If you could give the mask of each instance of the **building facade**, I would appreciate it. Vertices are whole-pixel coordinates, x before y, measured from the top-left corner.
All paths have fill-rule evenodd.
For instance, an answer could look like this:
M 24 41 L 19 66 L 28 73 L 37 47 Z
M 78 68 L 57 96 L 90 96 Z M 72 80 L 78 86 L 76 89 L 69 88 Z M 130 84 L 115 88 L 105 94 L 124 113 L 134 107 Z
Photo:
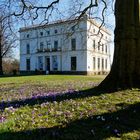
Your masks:
M 45 25 L 33 26 L 20 29 L 20 69 L 21 73 L 34 73 L 38 71 L 46 72 L 47 71 L 51 73 L 56 73 L 91 74 L 107 74 L 110 70 L 110 48 L 109 44 L 111 35 L 108 30 L 103 27 L 99 30 L 99 25 L 92 19 L 87 18 L 89 17 L 85 17 L 78 21 L 74 20 L 66 21 L 60 21 L 52 23 Z

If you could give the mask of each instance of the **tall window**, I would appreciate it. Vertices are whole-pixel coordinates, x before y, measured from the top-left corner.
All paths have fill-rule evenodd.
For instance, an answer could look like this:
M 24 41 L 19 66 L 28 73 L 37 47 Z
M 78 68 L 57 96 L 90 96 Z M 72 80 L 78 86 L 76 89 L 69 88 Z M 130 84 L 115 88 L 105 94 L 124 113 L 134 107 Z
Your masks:
M 107 49 L 108 46 L 106 44 L 105 49 L 106 54 L 108 51 L 108 47 Z
M 54 41 L 54 50 L 58 50 L 58 41 Z
M 46 61 L 45 59 L 45 66 L 47 71 L 50 71 L 50 57 L 45 57 Z
M 93 70 L 97 69 L 96 68 L 96 59 L 97 58 L 93 57 Z
M 93 48 L 95 51 L 95 43 L 96 43 L 94 39 L 93 41 Z
M 107 69 L 108 64 L 108 60 L 106 58 L 105 63 L 105 69 Z
M 71 48 L 72 50 L 76 50 L 76 39 L 74 38 L 72 39 L 71 40 Z
M 75 25 L 71 27 L 71 29 L 74 33 L 75 30 Z
M 47 46 L 47 49 L 50 50 L 51 46 L 51 41 L 50 40 L 46 42 Z
M 40 42 L 40 51 L 43 51 L 44 45 L 44 43 L 42 42 Z
M 26 70 L 29 71 L 30 71 L 30 59 L 28 59 L 30 58 L 26 59 Z
M 46 31 L 47 35 L 50 35 L 50 31 Z
M 57 28 L 56 30 L 55 28 L 54 33 L 57 34 L 58 32 Z
M 40 32 L 40 36 L 43 36 L 43 32 Z
M 100 58 L 98 58 L 98 69 L 100 69 Z
M 100 42 L 98 42 L 98 51 L 100 51 Z
M 76 57 L 71 57 L 71 70 L 74 71 L 75 71 L 77 66 L 77 62 Z
M 27 34 L 27 38 L 29 38 L 29 34 Z
M 39 70 L 43 70 L 43 56 L 39 56 L 38 59 L 38 68 Z
M 26 53 L 29 54 L 30 54 L 30 45 L 28 43 L 26 46 Z
M 102 70 L 104 70 L 104 59 L 102 59 Z
M 52 66 L 53 70 L 58 70 L 58 67 L 57 56 L 52 56 Z
M 104 44 L 102 44 L 102 52 L 104 52 Z

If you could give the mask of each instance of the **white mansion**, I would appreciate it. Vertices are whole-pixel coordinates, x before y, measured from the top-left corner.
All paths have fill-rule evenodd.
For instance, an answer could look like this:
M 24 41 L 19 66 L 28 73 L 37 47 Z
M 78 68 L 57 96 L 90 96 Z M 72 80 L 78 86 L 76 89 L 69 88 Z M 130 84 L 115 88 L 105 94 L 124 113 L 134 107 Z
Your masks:
M 91 74 L 105 74 L 109 72 L 110 68 L 110 48 L 109 44 L 111 35 L 109 31 L 104 27 L 100 28 L 100 33 L 98 34 L 99 29 L 99 25 L 93 19 L 89 19 L 86 15 L 85 17 L 78 21 L 77 20 L 57 21 L 57 22 L 44 25 L 33 26 L 29 27 L 21 28 L 20 31 L 20 73 L 34 73 L 38 71 L 42 71 L 43 72 L 48 71 L 51 73 L 56 73 Z

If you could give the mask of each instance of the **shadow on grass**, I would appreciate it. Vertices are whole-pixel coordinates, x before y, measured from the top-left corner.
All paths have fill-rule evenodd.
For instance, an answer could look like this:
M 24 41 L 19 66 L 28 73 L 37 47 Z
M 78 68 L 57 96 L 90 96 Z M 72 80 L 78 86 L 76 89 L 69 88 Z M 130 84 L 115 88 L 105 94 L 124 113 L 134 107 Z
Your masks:
M 66 100 L 74 99 L 79 98 L 83 98 L 93 96 L 99 96 L 104 93 L 104 94 L 106 93 L 100 90 L 95 87 L 96 88 L 93 88 L 81 91 L 71 91 L 71 90 L 65 93 L 51 93 L 45 96 L 43 96 L 40 94 L 37 95 L 32 97 L 33 98 L 19 99 L 21 100 L 8 101 L 4 101 L 0 102 L 0 110 L 4 110 L 4 109 L 9 107 L 20 108 L 18 107 L 29 105 L 27 106 L 32 106 L 36 104 L 41 104 L 47 102 L 53 102 L 55 101 L 60 102 Z
M 99 116 L 100 115 L 94 115 L 87 118 L 74 121 L 68 124 L 64 124 L 64 126 L 58 126 L 50 128 L 41 128 L 33 130 L 18 132 L 8 132 L 0 133 L 0 140 L 50 140 L 102 140 L 106 138 L 112 137 L 121 137 L 125 133 L 132 132 L 135 130 L 140 130 L 140 103 L 135 103 L 137 104 L 129 105 L 125 104 L 119 104 L 119 106 L 121 105 L 122 109 L 116 112 L 113 112 L 105 113 Z M 136 139 L 140 139 L 140 137 L 138 138 L 133 138 Z M 131 136 L 130 139 L 132 138 Z

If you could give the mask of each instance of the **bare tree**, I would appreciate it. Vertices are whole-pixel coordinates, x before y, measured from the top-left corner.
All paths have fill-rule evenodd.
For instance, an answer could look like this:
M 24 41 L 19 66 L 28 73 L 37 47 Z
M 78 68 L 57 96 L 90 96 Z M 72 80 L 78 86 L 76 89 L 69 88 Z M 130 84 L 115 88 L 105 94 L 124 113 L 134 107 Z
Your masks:
M 4 74 L 8 75 L 15 74 L 19 71 L 19 60 L 15 59 L 4 59 L 3 62 L 3 68 Z
M 0 75 L 3 75 L 3 58 L 7 57 L 11 57 L 12 55 L 12 48 L 15 47 L 16 38 L 15 37 L 10 29 L 10 25 L 11 25 L 10 21 L 4 16 L 1 14 L 0 17 Z

